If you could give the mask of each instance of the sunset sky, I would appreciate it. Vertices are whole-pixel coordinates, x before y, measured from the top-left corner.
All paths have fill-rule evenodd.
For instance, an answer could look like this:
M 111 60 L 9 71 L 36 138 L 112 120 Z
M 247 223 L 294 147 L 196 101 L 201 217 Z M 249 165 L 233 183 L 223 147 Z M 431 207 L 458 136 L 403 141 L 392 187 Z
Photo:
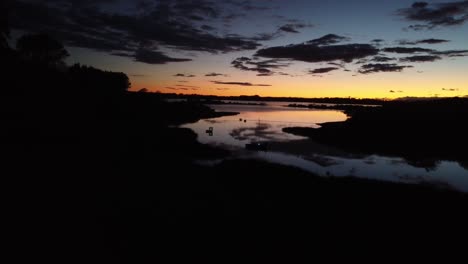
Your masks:
M 108 70 L 125 72 L 131 79 L 133 91 L 145 88 L 151 91 L 194 94 L 283 96 L 300 97 L 366 97 L 389 98 L 412 96 L 468 96 L 468 1 L 443 0 L 420 2 L 401 0 L 356 0 L 352 1 L 342 0 L 222 0 L 145 0 L 139 1 L 119 0 L 15 0 L 11 2 L 10 21 L 14 38 L 26 32 L 46 32 L 64 43 L 71 55 L 67 64 L 80 63 Z

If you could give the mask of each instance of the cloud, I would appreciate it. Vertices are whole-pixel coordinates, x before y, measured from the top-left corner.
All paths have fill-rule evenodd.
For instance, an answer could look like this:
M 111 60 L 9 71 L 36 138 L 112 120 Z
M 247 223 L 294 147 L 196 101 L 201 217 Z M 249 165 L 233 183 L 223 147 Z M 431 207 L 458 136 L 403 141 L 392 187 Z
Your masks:
M 196 77 L 195 75 L 189 74 L 191 75 L 187 74 L 178 73 L 172 76 L 177 77 L 184 77 L 189 78 Z
M 301 33 L 297 30 L 309 27 L 313 27 L 313 25 L 300 22 L 296 22 L 294 23 L 289 23 L 278 27 L 276 31 L 267 33 L 259 33 L 247 38 L 248 39 L 252 41 L 262 42 L 265 41 L 269 41 L 284 36 L 284 33 Z M 229 34 L 228 36 L 234 37 L 242 39 L 242 36 L 241 36 L 237 34 Z
M 371 61 L 376 62 L 386 62 L 391 61 L 396 59 L 394 58 L 392 58 L 384 56 L 376 56 L 372 58 Z
M 254 5 L 258 3 L 257 1 L 248 0 L 234 1 L 230 0 L 232 1 L 226 1 L 228 2 L 238 7 L 239 7 L 245 11 L 262 11 L 271 10 L 272 8 L 273 7 L 266 6 L 262 5 L 264 6 Z
M 392 90 L 388 91 L 391 93 L 403 93 L 403 91 L 399 90 L 398 91 Z
M 176 85 L 177 87 L 190 88 L 198 88 L 196 89 L 201 88 L 197 86 L 183 85 Z
M 141 62 L 149 64 L 163 64 L 171 62 L 183 62 L 190 61 L 193 59 L 181 58 L 173 58 L 166 55 L 158 51 L 154 51 L 145 49 L 138 49 L 135 54 L 134 57 L 135 61 Z
M 328 34 L 324 36 L 323 37 L 311 40 L 306 42 L 306 44 L 313 45 L 327 45 L 336 44 L 341 42 L 350 40 L 349 38 L 333 34 Z
M 185 91 L 189 90 L 189 88 L 179 87 L 180 88 L 170 87 L 165 87 L 166 89 L 175 90 L 187 90 Z
M 384 39 L 374 39 L 370 41 L 371 44 L 377 47 L 379 47 L 383 45 L 385 41 Z
M 318 68 L 313 70 L 309 70 L 309 73 L 314 74 L 319 74 L 326 73 L 336 70 L 340 69 L 336 67 L 326 67 L 324 68 Z
M 277 30 L 282 31 L 289 33 L 300 33 L 299 30 L 304 28 L 311 27 L 312 27 L 311 25 L 302 23 L 290 23 L 282 26 Z
M 432 39 L 425 39 L 417 41 L 416 40 L 416 44 L 438 44 L 443 43 L 450 42 L 450 40 L 438 39 L 430 38 Z
M 415 31 L 418 31 L 430 29 L 430 26 L 426 25 L 411 25 L 407 28 Z M 404 28 L 405 31 L 408 31 L 406 30 L 408 29 Z
M 226 75 L 225 74 L 217 73 L 213 73 L 215 72 L 211 73 L 205 74 L 205 76 L 210 77 L 225 76 L 226 78 Z
M 400 47 L 392 47 L 390 48 L 384 48 L 383 50 L 384 52 L 397 53 L 401 53 L 406 54 L 424 52 L 428 52 L 430 53 L 435 51 L 431 49 L 420 48 L 418 47 L 414 48 Z
M 437 3 L 431 4 L 424 2 L 415 2 L 411 7 L 398 10 L 397 14 L 409 21 L 419 22 L 424 24 L 411 25 L 410 28 L 414 30 L 431 29 L 438 27 L 460 25 L 468 21 L 468 1 L 458 1 L 460 2 Z
M 215 28 L 211 26 L 207 25 L 202 25 L 201 28 L 203 30 L 210 31 L 215 30 Z
M 420 55 L 418 56 L 413 56 L 401 58 L 400 59 L 401 62 L 433 62 L 437 60 L 440 60 L 441 58 L 440 56 L 430 55 Z
M 344 66 L 344 64 L 343 63 L 329 62 L 328 65 L 339 66 L 337 67 L 343 68 Z
M 370 73 L 383 72 L 400 72 L 405 68 L 411 68 L 414 66 L 405 66 L 394 64 L 382 64 L 378 63 L 380 64 L 368 64 L 362 65 L 359 71 L 359 73 L 366 74 Z
M 133 56 L 135 60 L 152 64 L 158 64 L 170 62 L 184 62 L 190 59 L 179 59 L 160 51 L 155 47 L 165 47 L 178 50 L 198 51 L 214 53 L 249 50 L 256 49 L 262 45 L 256 40 L 243 36 L 232 36 L 212 34 L 213 28 L 206 22 L 213 22 L 221 16 L 222 10 L 217 2 L 206 0 L 197 0 L 187 1 L 183 0 L 148 2 L 142 4 L 129 1 L 125 3 L 129 5 L 124 12 L 119 7 L 120 1 L 104 0 L 99 1 L 53 0 L 48 1 L 20 0 L 11 2 L 11 28 L 28 32 L 45 32 L 64 42 L 68 46 L 87 48 L 116 55 L 128 57 Z
M 247 82 L 226 82 L 214 81 L 210 81 L 213 83 L 217 84 L 230 85 L 247 86 L 270 86 L 272 85 L 264 84 L 254 84 Z
M 218 10 L 214 6 L 211 2 L 202 0 L 193 0 L 191 1 L 174 1 L 175 3 L 173 7 L 176 10 L 180 13 L 184 14 L 189 14 L 189 16 L 206 16 L 213 18 L 217 18 L 220 15 Z M 196 17 L 195 20 L 199 20 L 200 18 L 201 17 Z
M 426 44 L 437 44 L 450 42 L 449 40 L 439 39 L 429 38 L 431 39 L 425 39 L 416 41 L 400 40 L 398 42 L 399 45 L 409 45 Z
M 148 77 L 148 75 L 142 74 L 130 74 L 131 77 Z
M 463 57 L 468 56 L 468 50 L 450 50 L 446 51 L 433 51 L 432 54 L 437 55 L 452 57 Z
M 442 88 L 443 91 L 455 92 L 460 90 L 459 89 L 451 88 Z
M 281 46 L 266 48 L 258 50 L 255 56 L 262 57 L 282 59 L 286 59 L 309 62 L 330 62 L 338 60 L 345 62 L 352 62 L 353 60 L 375 55 L 378 54 L 379 50 L 370 44 L 357 44 L 335 45 L 326 46 L 325 43 L 335 43 L 336 38 L 324 37 L 319 42 L 319 39 L 300 44 L 293 44 L 285 46 Z
M 289 65 L 289 63 L 284 63 L 277 59 L 261 60 L 257 58 L 239 57 L 232 61 L 231 65 L 236 68 L 245 71 L 254 71 L 258 73 L 258 76 L 270 76 L 276 73 L 271 69 L 277 69 L 285 67 Z

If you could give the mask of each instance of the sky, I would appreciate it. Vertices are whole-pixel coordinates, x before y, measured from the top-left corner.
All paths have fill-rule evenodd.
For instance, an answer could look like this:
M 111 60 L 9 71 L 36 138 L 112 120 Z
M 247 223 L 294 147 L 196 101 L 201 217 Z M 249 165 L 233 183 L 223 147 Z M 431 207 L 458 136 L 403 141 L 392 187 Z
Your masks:
M 67 60 L 68 64 L 79 63 L 113 71 L 125 72 L 130 78 L 133 90 L 146 89 L 153 92 L 231 96 L 248 95 L 298 97 L 342 97 L 377 98 L 468 96 L 468 1 L 443 0 L 420 2 L 401 0 L 341 0 L 167 0 L 7 0 L 10 5 L 10 25 L 13 30 L 13 37 L 26 33 L 46 33 L 63 42 L 71 55 Z

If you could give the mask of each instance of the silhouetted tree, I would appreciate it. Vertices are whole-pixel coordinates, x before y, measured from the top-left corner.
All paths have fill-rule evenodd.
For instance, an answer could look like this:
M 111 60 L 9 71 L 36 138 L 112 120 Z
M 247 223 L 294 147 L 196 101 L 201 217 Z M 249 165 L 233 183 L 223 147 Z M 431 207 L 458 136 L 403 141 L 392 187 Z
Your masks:
M 150 91 L 146 88 L 143 88 L 137 91 L 140 93 L 147 93 Z
M 125 73 L 119 72 L 104 71 L 93 67 L 87 66 L 83 66 L 79 64 L 76 64 L 69 68 L 69 71 L 72 77 L 75 84 L 86 89 L 97 93 L 108 94 L 113 94 L 126 92 L 130 87 L 130 82 L 128 77 Z
M 69 54 L 62 44 L 58 41 L 45 34 L 38 34 L 34 35 L 25 35 L 20 38 L 17 43 L 17 49 L 21 57 L 26 60 L 34 63 L 47 65 L 50 66 L 60 66 L 64 65 L 64 59 L 69 56 Z

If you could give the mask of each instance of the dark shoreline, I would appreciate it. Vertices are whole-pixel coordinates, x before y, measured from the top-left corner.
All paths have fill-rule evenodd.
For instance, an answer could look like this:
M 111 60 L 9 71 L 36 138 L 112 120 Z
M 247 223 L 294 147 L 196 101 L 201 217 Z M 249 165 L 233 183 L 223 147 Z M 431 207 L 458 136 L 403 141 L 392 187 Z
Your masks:
M 435 101 L 417 102 L 400 102 L 377 108 L 359 109 L 353 112 L 350 119 L 344 122 L 333 122 L 321 124 L 320 128 L 289 127 L 283 129 L 284 132 L 307 137 L 324 144 L 334 146 L 352 152 L 366 154 L 373 154 L 403 157 L 416 165 L 427 166 L 436 166 L 439 160 L 457 161 L 462 166 L 466 168 L 468 163 L 466 152 L 468 148 L 468 141 L 466 137 L 468 130 L 464 124 L 464 118 L 468 113 L 468 99 L 461 99 L 443 99 Z

